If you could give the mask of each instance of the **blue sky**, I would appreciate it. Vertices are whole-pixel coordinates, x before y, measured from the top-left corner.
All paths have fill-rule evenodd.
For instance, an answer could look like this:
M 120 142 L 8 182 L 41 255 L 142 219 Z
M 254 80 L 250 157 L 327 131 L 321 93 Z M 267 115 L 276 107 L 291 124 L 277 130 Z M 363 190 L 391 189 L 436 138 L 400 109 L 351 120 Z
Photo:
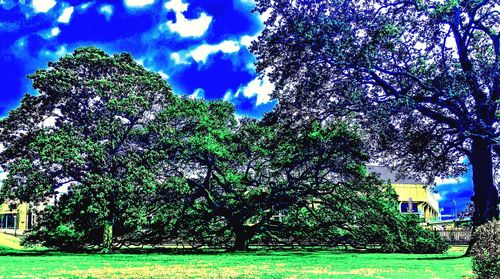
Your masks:
M 260 116 L 273 107 L 274 103 L 268 98 L 273 86 L 266 80 L 262 81 L 256 78 L 253 64 L 254 58 L 246 48 L 263 27 L 259 16 L 250 12 L 253 7 L 252 0 L 183 0 L 135 0 L 113 1 L 27 0 L 26 1 L 0 0 L 0 50 L 2 54 L 0 61 L 2 72 L 1 79 L 2 85 L 0 103 L 0 115 L 5 115 L 11 108 L 16 106 L 21 96 L 26 92 L 34 93 L 29 81 L 24 77 L 37 69 L 45 67 L 48 61 L 52 60 L 81 46 L 94 45 L 102 48 L 111 53 L 125 51 L 129 52 L 148 69 L 161 73 L 179 94 L 194 95 L 211 99 L 226 99 L 234 103 L 240 115 Z
M 210 99 L 224 99 L 233 103 L 239 115 L 258 117 L 272 109 L 276 102 L 268 97 L 274 87 L 266 80 L 260 80 L 256 76 L 253 64 L 255 59 L 247 47 L 263 28 L 262 17 L 250 12 L 254 4 L 253 0 L 142 0 L 88 1 L 60 0 L 0 0 L 0 83 L 0 117 L 6 116 L 9 110 L 17 106 L 24 93 L 36 94 L 26 76 L 37 69 L 46 67 L 48 61 L 54 60 L 78 47 L 92 45 L 100 47 L 110 53 L 128 51 L 148 69 L 159 73 L 173 86 L 175 93 Z M 444 179 L 437 188 L 442 199 L 440 204 L 445 210 L 444 214 L 451 214 L 453 209 L 452 200 L 455 199 L 459 210 L 463 208 L 471 196 L 470 173 L 458 180 Z

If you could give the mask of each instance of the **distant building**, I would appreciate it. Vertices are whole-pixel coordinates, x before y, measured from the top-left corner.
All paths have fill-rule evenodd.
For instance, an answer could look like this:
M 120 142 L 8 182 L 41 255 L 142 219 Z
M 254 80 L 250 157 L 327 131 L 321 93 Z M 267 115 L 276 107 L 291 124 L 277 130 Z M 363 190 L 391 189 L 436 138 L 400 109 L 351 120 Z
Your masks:
M 440 215 L 439 204 L 435 194 L 427 186 L 424 182 L 410 178 L 399 178 L 386 167 L 378 166 L 369 166 L 369 171 L 373 173 L 378 173 L 383 181 L 390 181 L 398 196 L 399 208 L 400 212 L 407 214 L 416 214 L 426 222 L 441 220 Z
M 29 205 L 26 203 L 22 203 L 18 205 L 15 209 L 11 209 L 7 203 L 3 203 L 5 204 L 0 204 L 0 232 L 12 234 L 23 234 L 26 230 L 30 229 L 33 221 L 34 216 L 31 213 Z

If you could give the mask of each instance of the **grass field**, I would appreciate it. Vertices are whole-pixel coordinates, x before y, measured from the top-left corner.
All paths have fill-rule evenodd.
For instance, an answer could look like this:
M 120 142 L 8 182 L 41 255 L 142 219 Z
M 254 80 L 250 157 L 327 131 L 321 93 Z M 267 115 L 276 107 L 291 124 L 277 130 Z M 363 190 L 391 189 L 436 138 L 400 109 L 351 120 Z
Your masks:
M 245 253 L 204 252 L 196 253 L 179 253 L 174 251 L 159 253 L 145 253 L 141 254 L 123 253 L 110 255 L 96 254 L 76 254 L 25 249 L 20 251 L 7 248 L 0 249 L 0 278 L 170 278 L 332 278 L 457 278 L 472 277 L 470 258 L 459 257 L 464 253 L 464 247 L 453 247 L 447 254 L 439 255 L 383 254 L 359 253 L 336 251 L 308 251 L 304 250 L 288 251 L 256 251 Z
M 13 249 L 17 250 L 21 249 L 20 242 L 19 238 L 9 235 L 2 233 L 0 233 L 0 249 Z

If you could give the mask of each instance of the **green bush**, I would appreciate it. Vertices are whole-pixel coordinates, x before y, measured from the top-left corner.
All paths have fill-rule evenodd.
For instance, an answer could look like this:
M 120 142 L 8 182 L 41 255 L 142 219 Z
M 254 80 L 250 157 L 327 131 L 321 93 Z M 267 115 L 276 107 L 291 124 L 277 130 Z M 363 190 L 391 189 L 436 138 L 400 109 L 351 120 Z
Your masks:
M 433 232 L 427 229 L 423 228 L 421 232 L 420 231 L 420 236 L 416 238 L 415 242 L 413 244 L 413 253 L 443 253 L 447 251 L 449 247 L 448 243 L 440 236 Z
M 473 272 L 480 278 L 500 278 L 500 221 L 493 221 L 478 227 L 473 236 L 474 241 L 475 241 L 471 250 L 471 255 L 473 259 Z
M 378 227 L 374 228 L 371 234 L 372 236 L 377 238 L 380 245 L 380 250 L 386 252 L 412 253 L 421 254 L 443 253 L 447 251 L 449 247 L 448 243 L 437 233 L 421 226 L 418 216 L 412 215 L 406 215 L 399 213 L 391 215 L 387 215 L 387 220 L 383 223 L 378 224 Z
M 37 244 L 42 244 L 47 247 L 52 248 L 56 248 L 65 251 L 75 251 L 80 250 L 84 247 L 80 243 L 83 236 L 82 233 L 76 231 L 71 224 L 61 224 L 55 228 L 46 229 L 46 228 L 37 230 L 27 234 L 23 241 L 22 240 L 22 245 L 31 246 Z

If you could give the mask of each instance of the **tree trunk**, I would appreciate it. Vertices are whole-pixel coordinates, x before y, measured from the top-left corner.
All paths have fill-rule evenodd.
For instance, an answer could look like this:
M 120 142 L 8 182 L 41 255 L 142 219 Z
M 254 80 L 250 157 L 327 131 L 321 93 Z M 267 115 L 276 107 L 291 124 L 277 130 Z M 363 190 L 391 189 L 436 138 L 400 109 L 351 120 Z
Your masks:
M 247 232 L 242 224 L 235 224 L 237 225 L 233 225 L 233 230 L 235 237 L 234 246 L 229 250 L 234 251 L 247 251 L 248 247 L 248 243 L 250 236 L 251 235 Z
M 113 222 L 107 221 L 104 226 L 103 236 L 102 249 L 101 253 L 111 253 L 113 249 Z
M 492 145 L 490 140 L 484 139 L 474 139 L 472 145 L 472 155 L 470 159 L 471 161 L 473 173 L 473 184 L 474 194 L 471 198 L 474 204 L 474 213 L 472 219 L 474 227 L 477 227 L 491 220 L 498 219 L 499 215 L 498 203 L 499 199 L 497 189 L 493 179 L 492 150 Z
M 248 248 L 248 240 L 244 232 L 240 232 L 242 233 L 235 233 L 235 242 L 232 250 L 235 251 L 246 251 Z

